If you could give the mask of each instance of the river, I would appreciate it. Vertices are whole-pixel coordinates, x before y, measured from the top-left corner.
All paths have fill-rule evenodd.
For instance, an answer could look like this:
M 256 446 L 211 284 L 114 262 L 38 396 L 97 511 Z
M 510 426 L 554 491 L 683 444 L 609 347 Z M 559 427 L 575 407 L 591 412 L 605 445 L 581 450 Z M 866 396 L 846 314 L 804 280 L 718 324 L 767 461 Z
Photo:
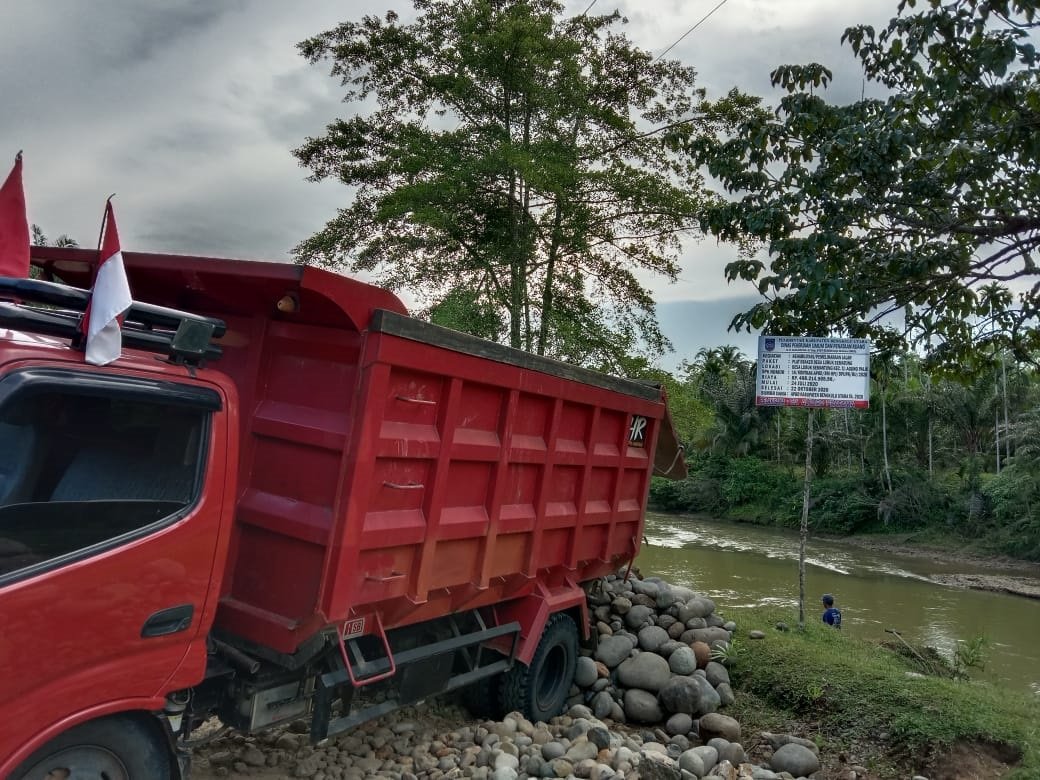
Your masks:
M 820 595 L 832 592 L 843 613 L 843 630 L 868 640 L 894 640 L 884 629 L 897 629 L 909 641 L 931 645 L 949 657 L 959 641 L 983 635 L 989 640 L 985 670 L 972 674 L 1040 694 L 1040 601 L 1019 596 L 963 589 L 934 583 L 930 575 L 1000 573 L 999 569 L 963 563 L 951 563 L 870 550 L 835 541 L 810 539 L 807 551 L 806 582 L 806 620 L 820 620 Z M 723 616 L 727 607 L 775 606 L 793 627 L 797 620 L 798 578 L 798 535 L 794 531 L 720 522 L 697 516 L 681 516 L 647 513 L 646 543 L 635 563 L 643 573 L 691 587 L 714 598 Z M 756 626 L 769 632 L 773 626 Z

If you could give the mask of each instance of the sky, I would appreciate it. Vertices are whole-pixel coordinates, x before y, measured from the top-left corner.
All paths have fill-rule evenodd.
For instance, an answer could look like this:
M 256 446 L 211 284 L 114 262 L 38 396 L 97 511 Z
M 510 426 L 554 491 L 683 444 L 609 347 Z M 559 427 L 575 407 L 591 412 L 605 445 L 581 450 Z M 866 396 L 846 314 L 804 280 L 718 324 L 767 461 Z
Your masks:
M 123 249 L 289 261 L 292 247 L 321 228 L 351 197 L 347 188 L 336 182 L 312 183 L 290 152 L 310 136 L 319 136 L 330 121 L 353 113 L 326 64 L 310 65 L 296 50 L 297 43 L 343 22 L 396 9 L 405 20 L 410 16 L 411 0 L 157 0 L 5 0 L 0 15 L 0 177 L 19 149 L 24 151 L 24 179 L 30 219 L 52 238 L 64 232 L 88 247 L 95 243 L 105 199 L 114 192 Z M 779 96 L 769 85 L 769 72 L 779 64 L 821 62 L 835 71 L 830 100 L 847 102 L 872 91 L 840 37 L 846 27 L 863 22 L 881 27 L 896 11 L 896 0 L 728 0 L 666 55 L 694 66 L 710 99 L 735 87 L 775 103 Z M 754 289 L 746 283 L 726 284 L 723 270 L 734 251 L 705 238 L 685 244 L 678 283 L 650 280 L 663 329 L 677 349 L 660 363 L 669 370 L 703 348 L 733 343 L 753 355 L 756 337 L 726 331 L 732 316 L 756 302 Z M 657 55 L 716 7 L 718 0 L 596 0 L 592 13 L 618 10 L 629 19 L 625 32 L 634 43 Z M 590 0 L 566 4 L 573 14 L 583 11 Z

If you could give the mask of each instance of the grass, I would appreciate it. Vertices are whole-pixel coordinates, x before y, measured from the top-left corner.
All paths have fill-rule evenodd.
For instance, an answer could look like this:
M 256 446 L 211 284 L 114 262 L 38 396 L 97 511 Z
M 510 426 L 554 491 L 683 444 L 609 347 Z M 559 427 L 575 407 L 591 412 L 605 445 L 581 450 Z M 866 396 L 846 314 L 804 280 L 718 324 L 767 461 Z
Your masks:
M 911 675 L 913 668 L 905 659 L 876 645 L 812 622 L 804 631 L 777 632 L 772 628 L 780 620 L 796 626 L 795 616 L 768 609 L 730 610 L 727 614 L 744 629 L 761 628 L 767 635 L 763 641 L 740 637 L 741 652 L 729 663 L 737 695 L 738 720 L 756 730 L 782 730 L 793 722 L 813 724 L 821 738 L 838 749 L 867 744 L 885 747 L 878 754 L 883 763 L 912 761 L 941 752 L 958 743 L 985 743 L 1010 746 L 1008 753 L 1022 756 L 1009 778 L 1040 778 L 1040 699 L 983 682 Z

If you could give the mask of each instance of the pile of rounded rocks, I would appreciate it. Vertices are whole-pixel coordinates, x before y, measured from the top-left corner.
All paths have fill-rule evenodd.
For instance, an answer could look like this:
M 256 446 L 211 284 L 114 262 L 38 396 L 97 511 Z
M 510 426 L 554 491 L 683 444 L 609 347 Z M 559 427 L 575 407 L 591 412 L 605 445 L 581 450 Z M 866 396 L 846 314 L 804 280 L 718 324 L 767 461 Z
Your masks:
M 516 712 L 499 721 L 474 722 L 450 697 L 434 700 L 420 708 L 408 708 L 365 725 L 318 748 L 310 745 L 305 735 L 290 729 L 254 736 L 230 735 L 197 752 L 195 778 L 286 777 L 338 780 L 369 778 L 392 780 L 517 780 L 521 778 L 578 778 L 592 780 L 771 780 L 809 777 L 820 769 L 819 753 L 813 742 L 785 735 L 765 735 L 773 752 L 761 766 L 748 761 L 738 721 L 718 711 L 734 701 L 727 668 L 715 658 L 724 659 L 736 626 L 717 616 L 712 599 L 656 578 L 623 577 L 609 576 L 589 590 L 589 611 L 598 642 L 579 657 L 568 712 L 545 723 L 532 723 Z

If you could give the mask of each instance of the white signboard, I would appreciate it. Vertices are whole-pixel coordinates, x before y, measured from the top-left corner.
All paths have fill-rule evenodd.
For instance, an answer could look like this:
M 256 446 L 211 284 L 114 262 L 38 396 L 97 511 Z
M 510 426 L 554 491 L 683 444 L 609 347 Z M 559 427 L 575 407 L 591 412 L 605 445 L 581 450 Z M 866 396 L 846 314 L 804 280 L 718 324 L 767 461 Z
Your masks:
M 756 392 L 756 404 L 762 406 L 797 406 L 827 408 L 867 408 L 869 404 L 869 341 L 865 339 L 769 336 L 760 336 L 759 341 Z

